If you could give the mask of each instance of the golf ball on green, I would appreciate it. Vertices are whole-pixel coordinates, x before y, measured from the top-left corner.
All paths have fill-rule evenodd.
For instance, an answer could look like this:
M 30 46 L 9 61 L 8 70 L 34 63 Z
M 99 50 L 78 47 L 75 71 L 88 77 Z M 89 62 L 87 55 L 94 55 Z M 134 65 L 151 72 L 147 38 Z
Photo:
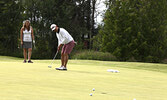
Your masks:
M 52 66 L 48 66 L 48 68 L 52 68 Z
M 91 96 L 94 94 L 90 93 L 90 97 Z

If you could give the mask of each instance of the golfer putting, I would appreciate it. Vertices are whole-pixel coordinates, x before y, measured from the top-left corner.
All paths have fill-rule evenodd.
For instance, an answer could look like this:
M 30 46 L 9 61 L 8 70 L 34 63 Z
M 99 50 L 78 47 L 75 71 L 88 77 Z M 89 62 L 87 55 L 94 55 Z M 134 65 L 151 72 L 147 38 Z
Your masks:
M 50 27 L 53 32 L 56 32 L 56 35 L 58 39 L 58 45 L 57 52 L 58 50 L 58 53 L 62 46 L 61 55 L 61 65 L 58 69 L 57 67 L 56 70 L 67 70 L 67 66 L 69 55 L 73 49 L 74 45 L 75 47 L 75 42 L 72 36 L 63 28 L 59 28 L 56 24 L 52 24 Z

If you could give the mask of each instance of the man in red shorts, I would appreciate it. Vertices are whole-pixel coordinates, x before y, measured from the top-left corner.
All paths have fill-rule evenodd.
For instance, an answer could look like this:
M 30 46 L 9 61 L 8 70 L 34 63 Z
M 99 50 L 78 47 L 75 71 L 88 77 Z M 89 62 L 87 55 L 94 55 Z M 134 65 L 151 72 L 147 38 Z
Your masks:
M 58 52 L 61 48 L 62 46 L 61 57 L 61 65 L 58 69 L 57 67 L 56 70 L 67 70 L 68 55 L 70 54 L 72 50 L 75 45 L 75 42 L 72 36 L 63 28 L 59 28 L 57 25 L 53 24 L 50 26 L 50 27 L 52 31 L 56 32 L 56 35 L 58 39 L 58 50 L 57 48 Z

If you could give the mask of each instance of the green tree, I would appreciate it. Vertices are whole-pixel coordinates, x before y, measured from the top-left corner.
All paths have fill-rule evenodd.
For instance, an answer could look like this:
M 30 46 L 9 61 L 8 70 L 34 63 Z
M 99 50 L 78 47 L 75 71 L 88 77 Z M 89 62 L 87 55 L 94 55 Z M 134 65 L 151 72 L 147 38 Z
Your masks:
M 51 0 L 43 2 L 42 0 L 42 2 L 39 0 L 25 0 L 22 2 L 22 6 L 23 4 L 25 10 L 23 14 L 23 15 L 25 19 L 29 19 L 32 23 L 31 23 L 35 31 L 34 33 L 35 35 L 37 45 L 37 49 L 34 52 L 34 54 L 38 57 L 40 57 L 36 54 L 40 54 L 47 51 L 45 49 L 48 48 L 47 50 L 48 56 L 49 54 L 51 58 L 52 57 L 56 51 L 57 47 L 57 40 L 55 34 L 52 33 L 51 30 L 49 30 L 51 24 L 54 23 L 61 27 L 65 28 L 74 38 L 77 41 L 79 41 L 79 44 L 82 44 L 82 40 L 81 36 L 90 32 L 89 30 L 92 28 L 86 26 L 88 26 L 91 22 L 86 20 L 89 20 L 84 18 L 91 15 L 91 13 L 88 13 L 90 6 L 88 9 L 87 5 L 87 1 L 83 0 L 74 0 L 70 1 L 62 0 Z M 41 45 L 43 45 L 45 46 L 41 46 Z M 42 47 L 44 48 L 42 49 L 41 47 Z M 85 7 L 86 4 L 86 9 Z M 44 41 L 46 42 L 41 42 Z
M 166 24 L 167 18 L 167 1 L 165 0 L 153 0 L 155 1 L 149 0 L 147 0 L 142 2 L 143 7 L 140 11 L 142 20 L 141 18 L 141 22 L 142 24 L 141 29 L 142 27 L 141 33 L 143 34 L 144 40 L 142 44 L 138 49 L 139 49 L 139 54 L 142 55 L 143 55 L 142 60 L 152 62 L 160 62 L 160 60 L 166 57 L 167 40 L 167 31 L 166 33 L 167 27 L 167 22 Z M 145 52 L 145 54 L 143 54 L 143 49 Z
M 22 26 L 22 22 L 27 19 L 29 19 L 34 30 L 34 32 L 36 43 L 36 49 L 33 49 L 33 56 L 31 57 L 40 58 L 44 58 L 53 57 L 54 53 L 56 52 L 57 46 L 57 40 L 56 35 L 52 33 L 50 29 L 49 29 L 51 24 L 54 23 L 61 27 L 65 28 L 74 38 L 78 43 L 77 49 L 82 49 L 85 40 L 89 40 L 89 44 L 91 44 L 91 39 L 94 34 L 95 36 L 95 30 L 94 26 L 95 22 L 94 20 L 96 11 L 96 1 L 98 0 L 1 0 L 0 3 L 0 13 L 1 11 L 0 20 L 0 54 L 4 55 L 13 53 L 15 53 L 11 55 L 17 55 L 16 52 L 21 52 L 18 54 L 22 56 L 22 49 L 18 49 L 18 44 L 20 44 L 19 40 L 20 36 L 20 29 Z M 85 35 L 89 35 L 88 39 L 83 38 Z M 91 48 L 92 44 L 88 46 Z
M 5 55 L 4 54 L 8 55 L 15 54 L 17 52 L 18 48 L 17 49 L 18 45 L 18 37 L 20 28 L 20 24 L 22 24 L 22 22 L 20 22 L 21 17 L 22 19 L 21 13 L 20 13 L 22 9 L 20 8 L 22 8 L 19 3 L 19 2 L 12 0 L 13 1 L 9 0 L 1 0 L 0 2 L 1 8 L 0 6 L 1 11 L 0 20 L 0 30 L 1 28 L 0 35 L 0 54 L 1 54 Z
M 101 50 L 109 52 L 113 54 L 120 60 L 124 60 L 124 61 L 129 59 L 134 58 L 139 61 L 160 62 L 161 59 L 163 59 L 166 52 L 166 22 L 166 17 L 167 5 L 166 7 L 167 1 L 165 0 L 154 1 L 150 0 L 134 0 L 117 0 L 114 2 L 108 2 L 109 7 L 105 14 L 104 21 L 104 26 L 100 31 L 101 36 L 102 34 L 102 46 Z

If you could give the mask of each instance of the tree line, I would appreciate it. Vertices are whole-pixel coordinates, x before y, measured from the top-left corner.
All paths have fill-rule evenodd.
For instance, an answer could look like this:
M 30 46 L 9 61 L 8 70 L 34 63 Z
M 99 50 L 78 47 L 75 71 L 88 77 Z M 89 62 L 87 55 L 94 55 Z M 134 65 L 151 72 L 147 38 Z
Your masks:
M 92 44 L 90 39 L 95 33 L 95 26 L 94 28 L 95 23 L 94 18 L 95 20 L 95 11 L 96 1 L 98 0 L 1 0 L 0 3 L 0 12 L 1 10 L 0 21 L 1 21 L 0 26 L 1 31 L 0 32 L 0 54 L 3 55 L 12 55 L 16 56 L 18 55 L 22 56 L 22 54 L 20 53 L 22 49 L 18 49 L 20 44 L 19 36 L 20 34 L 20 28 L 22 27 L 22 23 L 25 19 L 29 19 L 34 30 L 34 32 L 36 43 L 36 49 L 33 50 L 33 57 L 38 58 L 48 58 L 53 56 L 57 48 L 57 39 L 55 34 L 51 32 L 50 27 L 51 24 L 54 23 L 61 27 L 65 28 L 74 38 L 78 43 L 77 49 L 90 49 Z M 84 46 L 84 41 L 88 42 L 86 46 Z M 84 37 L 87 36 L 87 38 Z
M 96 39 L 100 40 L 101 46 L 101 50 L 106 52 L 106 51 L 111 53 L 116 56 L 119 60 L 124 61 L 130 60 L 152 62 L 160 62 L 167 57 L 167 0 L 109 0 L 109 2 L 107 2 L 108 8 L 108 9 L 105 14 L 104 21 L 104 25 L 99 32 L 99 33 Z
M 31 21 L 31 25 L 33 26 L 36 43 L 36 49 L 33 50 L 33 58 L 52 58 L 57 48 L 57 39 L 55 35 L 49 28 L 52 23 L 56 23 L 59 27 L 65 27 L 78 43 L 75 49 L 76 50 L 88 49 L 105 52 L 109 52 L 117 58 L 117 60 L 124 61 L 133 61 L 156 62 L 160 62 L 167 57 L 167 0 L 106 0 L 105 2 L 107 9 L 103 17 L 103 23 L 97 27 L 95 27 L 96 22 L 95 21 L 97 11 L 96 8 L 97 0 L 1 0 L 0 3 L 0 55 L 22 56 L 22 49 L 18 48 L 20 43 L 19 39 L 20 29 L 22 25 L 23 20 L 28 19 Z

